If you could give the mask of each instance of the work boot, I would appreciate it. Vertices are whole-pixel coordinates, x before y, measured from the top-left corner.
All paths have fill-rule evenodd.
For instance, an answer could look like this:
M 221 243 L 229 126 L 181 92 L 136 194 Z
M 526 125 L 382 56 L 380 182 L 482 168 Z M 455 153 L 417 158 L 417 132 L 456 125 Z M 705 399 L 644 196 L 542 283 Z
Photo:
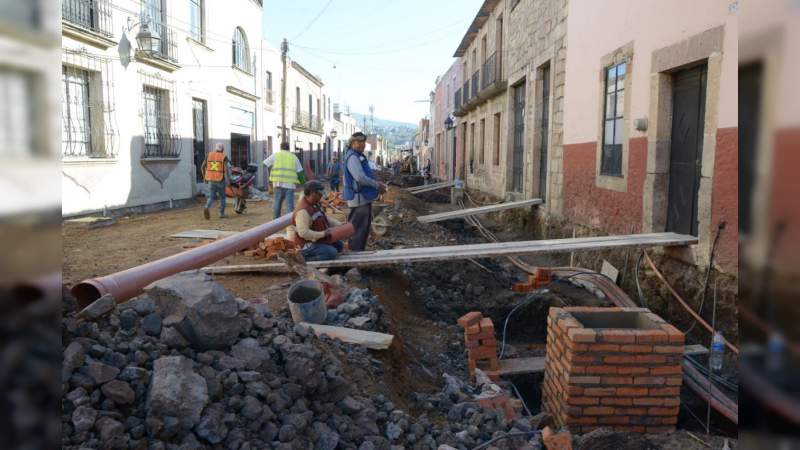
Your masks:
M 204 208 L 203 213 L 203 215 L 206 220 L 210 220 L 210 213 L 208 208 Z
M 222 212 L 219 216 L 220 219 L 224 219 L 229 217 L 223 213 Z

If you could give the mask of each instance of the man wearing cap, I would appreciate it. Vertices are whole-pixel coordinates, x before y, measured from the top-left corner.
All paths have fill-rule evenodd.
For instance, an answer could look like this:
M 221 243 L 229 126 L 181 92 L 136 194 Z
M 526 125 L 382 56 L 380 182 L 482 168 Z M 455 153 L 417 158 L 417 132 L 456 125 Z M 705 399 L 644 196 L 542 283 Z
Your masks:
M 293 227 L 289 234 L 292 239 L 301 249 L 301 253 L 306 261 L 323 261 L 335 259 L 343 250 L 343 241 L 330 242 L 331 228 L 340 224 L 335 219 L 327 217 L 320 202 L 324 193 L 324 187 L 319 181 L 313 180 L 304 184 L 304 195 L 300 200 L 293 214 L 292 223 Z
M 279 151 L 269 156 L 263 163 L 269 171 L 269 180 L 273 187 L 273 219 L 280 217 L 282 207 L 284 200 L 287 202 L 287 213 L 294 210 L 294 195 L 296 187 L 305 182 L 305 174 L 302 165 L 297 157 L 289 151 L 290 147 L 288 142 L 282 142 Z
M 207 202 L 204 208 L 203 215 L 206 220 L 210 220 L 210 209 L 213 205 L 215 197 L 219 197 L 220 204 L 219 213 L 219 218 L 225 218 L 226 197 L 225 188 L 232 178 L 231 176 L 230 161 L 224 152 L 224 145 L 218 142 L 215 146 L 214 151 L 209 153 L 206 159 L 201 166 L 201 170 L 204 174 L 204 179 L 209 187 Z
M 367 136 L 361 132 L 356 132 L 351 136 L 348 148 L 344 160 L 344 188 L 342 198 L 347 201 L 350 211 L 348 218 L 348 222 L 352 223 L 355 229 L 355 234 L 349 239 L 349 248 L 353 251 L 363 251 L 366 246 L 371 225 L 372 215 L 372 203 L 380 195 L 386 192 L 386 186 L 376 181 L 367 157 L 363 155 Z

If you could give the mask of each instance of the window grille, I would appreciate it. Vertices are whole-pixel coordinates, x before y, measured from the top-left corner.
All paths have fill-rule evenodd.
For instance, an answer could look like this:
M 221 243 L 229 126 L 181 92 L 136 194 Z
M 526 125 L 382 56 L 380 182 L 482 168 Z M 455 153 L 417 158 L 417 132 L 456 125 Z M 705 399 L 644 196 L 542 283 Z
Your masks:
M 143 123 L 143 158 L 179 158 L 181 153 L 181 143 L 177 131 L 177 107 L 174 83 L 159 76 L 142 73 L 143 82 L 141 115 Z
M 249 47 L 245 33 L 240 27 L 237 27 L 234 33 L 232 46 L 233 54 L 233 65 L 238 68 L 248 73 L 251 73 L 250 54 Z
M 603 134 L 603 142 L 600 174 L 617 176 L 622 174 L 623 119 L 624 115 L 624 85 L 626 70 L 626 62 L 606 68 L 604 99 Z

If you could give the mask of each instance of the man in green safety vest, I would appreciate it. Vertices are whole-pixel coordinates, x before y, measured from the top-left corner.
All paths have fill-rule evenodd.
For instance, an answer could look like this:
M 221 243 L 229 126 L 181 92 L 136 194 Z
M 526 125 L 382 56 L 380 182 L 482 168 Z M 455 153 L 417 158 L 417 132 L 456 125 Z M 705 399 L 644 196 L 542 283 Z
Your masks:
M 280 218 L 283 202 L 287 201 L 287 213 L 294 212 L 294 196 L 296 187 L 305 183 L 305 175 L 302 165 L 297 157 L 289 151 L 289 142 L 282 142 L 279 151 L 269 156 L 263 163 L 269 172 L 269 180 L 273 188 L 273 214 L 275 219 Z

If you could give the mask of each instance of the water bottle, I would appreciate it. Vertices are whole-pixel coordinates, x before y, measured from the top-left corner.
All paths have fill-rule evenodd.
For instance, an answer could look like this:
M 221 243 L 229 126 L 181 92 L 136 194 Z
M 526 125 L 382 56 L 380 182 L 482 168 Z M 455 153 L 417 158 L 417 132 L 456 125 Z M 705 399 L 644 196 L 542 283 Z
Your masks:
M 783 370 L 784 362 L 784 355 L 785 345 L 784 340 L 780 333 L 772 333 L 769 339 L 766 360 L 766 369 L 770 372 L 780 372 Z
M 709 360 L 710 366 L 713 371 L 718 372 L 722 369 L 724 352 L 725 350 L 725 343 L 724 339 L 720 333 L 716 332 L 713 337 L 711 344 Z

